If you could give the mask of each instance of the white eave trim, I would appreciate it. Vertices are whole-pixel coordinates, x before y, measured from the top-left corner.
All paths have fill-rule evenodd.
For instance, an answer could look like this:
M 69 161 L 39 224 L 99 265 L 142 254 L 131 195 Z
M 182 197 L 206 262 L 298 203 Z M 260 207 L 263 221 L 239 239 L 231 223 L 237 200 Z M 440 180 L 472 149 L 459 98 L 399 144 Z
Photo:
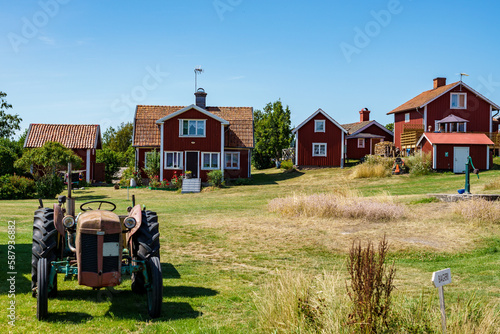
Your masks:
M 338 127 L 345 133 L 347 134 L 347 130 L 344 128 L 336 121 L 320 108 L 314 113 L 310 116 L 303 122 L 298 126 L 294 129 L 293 128 L 292 133 L 296 133 L 300 128 L 306 124 L 311 120 L 317 115 L 320 113 L 322 114 L 330 121 Z
M 349 136 L 353 136 L 361 132 L 362 132 L 369 127 L 373 125 L 375 125 L 387 132 L 389 134 L 393 136 L 394 136 L 394 133 L 386 128 L 375 120 L 372 120 L 372 121 L 356 131 L 349 135 Z
M 220 122 L 225 125 L 229 125 L 229 122 L 211 113 L 204 109 L 193 104 L 191 105 L 186 107 L 175 112 L 160 119 L 156 121 L 157 124 L 161 124 L 165 122 L 167 120 L 175 117 L 189 110 L 194 109 L 206 115 L 207 116 L 212 118 Z
M 430 141 L 428 137 L 426 137 L 425 132 L 424 135 L 423 133 L 417 142 L 416 145 L 417 148 L 419 146 L 424 137 L 428 140 L 431 145 L 433 145 L 431 141 Z

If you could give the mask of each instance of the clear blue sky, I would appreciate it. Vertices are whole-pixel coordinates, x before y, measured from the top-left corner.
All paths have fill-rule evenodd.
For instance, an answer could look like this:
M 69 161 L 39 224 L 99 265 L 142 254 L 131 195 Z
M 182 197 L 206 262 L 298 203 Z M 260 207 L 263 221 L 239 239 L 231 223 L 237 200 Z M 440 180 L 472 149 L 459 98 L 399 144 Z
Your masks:
M 161 1 L 27 0 L 23 1 L 3 1 L 0 16 L 0 90 L 8 94 L 7 99 L 14 107 L 11 112 L 21 115 L 23 129 L 31 123 L 63 123 L 117 125 L 123 121 L 132 121 L 136 104 L 165 105 L 186 105 L 194 103 L 194 68 L 200 64 L 205 71 L 197 82 L 208 92 L 207 105 L 224 106 L 250 106 L 257 110 L 280 98 L 292 110 L 292 125 L 297 125 L 320 107 L 340 123 L 357 122 L 360 108 L 368 107 L 372 112 L 371 117 L 384 124 L 394 121 L 386 113 L 423 91 L 432 88 L 432 79 L 438 76 L 448 77 L 448 83 L 458 81 L 460 72 L 468 73 L 465 82 L 496 103 L 500 103 L 499 26 L 495 19 L 500 7 L 498 1 L 442 1 L 394 0 L 359 1 L 209 0 Z

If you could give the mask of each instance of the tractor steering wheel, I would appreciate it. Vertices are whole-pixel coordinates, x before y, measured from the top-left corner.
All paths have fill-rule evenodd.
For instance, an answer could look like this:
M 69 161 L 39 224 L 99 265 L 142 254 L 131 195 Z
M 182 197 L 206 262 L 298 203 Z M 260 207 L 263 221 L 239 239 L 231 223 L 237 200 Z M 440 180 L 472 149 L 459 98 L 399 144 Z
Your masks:
M 84 211 L 93 210 L 91 207 L 84 208 L 85 205 L 93 203 L 100 203 L 98 209 L 99 211 L 101 208 L 102 204 L 108 204 L 112 206 L 112 209 L 106 211 L 113 211 L 116 209 L 116 205 L 114 203 L 107 201 L 93 200 L 95 201 L 89 201 L 81 204 L 80 209 L 80 210 Z

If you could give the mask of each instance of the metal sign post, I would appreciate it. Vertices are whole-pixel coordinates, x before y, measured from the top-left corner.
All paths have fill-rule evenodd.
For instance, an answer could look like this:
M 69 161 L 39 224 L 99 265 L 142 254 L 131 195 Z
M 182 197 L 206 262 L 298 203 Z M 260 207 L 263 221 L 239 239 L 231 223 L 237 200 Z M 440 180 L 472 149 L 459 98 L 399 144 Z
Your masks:
M 438 288 L 440 302 L 440 306 L 442 323 L 442 327 L 443 333 L 446 333 L 446 316 L 445 312 L 444 289 L 444 285 L 451 284 L 451 272 L 450 268 L 446 268 L 448 269 L 441 270 L 433 273 L 432 277 L 432 281 L 435 287 Z

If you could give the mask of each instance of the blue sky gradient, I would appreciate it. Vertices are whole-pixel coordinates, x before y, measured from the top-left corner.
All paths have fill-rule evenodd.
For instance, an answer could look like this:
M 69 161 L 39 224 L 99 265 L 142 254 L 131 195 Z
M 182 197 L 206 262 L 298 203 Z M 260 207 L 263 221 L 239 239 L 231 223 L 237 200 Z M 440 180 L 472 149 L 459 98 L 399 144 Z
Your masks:
M 386 113 L 423 91 L 432 88 L 432 78 L 446 76 L 449 83 L 460 80 L 459 72 L 469 73 L 463 81 L 496 103 L 500 104 L 500 84 L 498 26 L 493 18 L 500 6 L 498 2 L 390 0 L 378 1 L 267 1 L 253 0 L 129 1 L 28 0 L 23 1 L 3 1 L 0 16 L 0 90 L 8 93 L 7 100 L 15 107 L 10 111 L 23 117 L 22 127 L 26 128 L 30 123 L 55 123 L 100 124 L 104 129 L 133 119 L 134 105 L 188 105 L 194 102 L 194 67 L 201 65 L 205 72 L 199 76 L 198 84 L 208 92 L 207 104 L 217 106 L 250 106 L 257 110 L 280 98 L 292 110 L 292 125 L 297 125 L 320 107 L 341 124 L 359 121 L 359 109 L 367 107 L 372 111 L 371 118 L 385 124 L 394 121 Z

